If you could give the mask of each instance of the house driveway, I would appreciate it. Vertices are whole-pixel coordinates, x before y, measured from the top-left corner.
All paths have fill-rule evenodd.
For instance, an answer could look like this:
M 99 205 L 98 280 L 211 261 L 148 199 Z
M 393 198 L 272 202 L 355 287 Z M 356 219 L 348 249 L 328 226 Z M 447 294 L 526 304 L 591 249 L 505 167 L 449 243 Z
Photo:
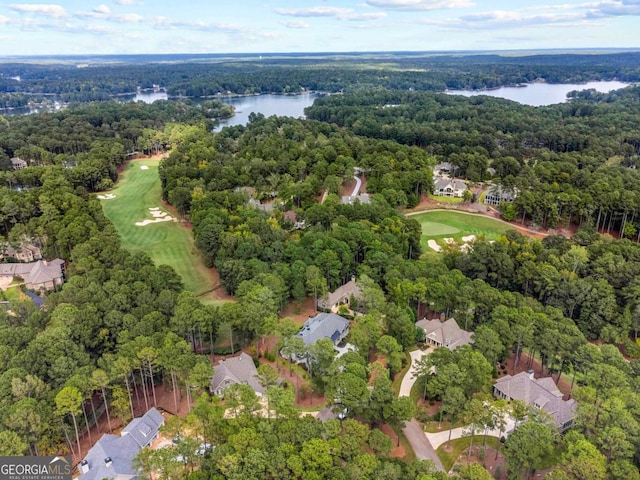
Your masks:
M 436 449 L 440 446 L 448 441 L 449 435 L 449 430 L 445 430 L 435 433 L 425 433 L 426 436 L 433 448 Z M 507 432 L 512 431 L 515 427 L 515 422 L 513 418 L 507 415 L 506 420 L 506 429 L 502 433 L 498 430 L 489 430 L 487 433 L 488 436 L 493 436 L 499 438 L 500 434 L 505 435 L 505 431 Z M 466 436 L 470 436 L 470 428 L 466 426 L 453 429 L 451 432 L 451 440 Z M 475 435 L 484 435 L 484 430 L 477 430 Z
M 410 352 L 411 360 L 411 366 L 403 378 L 401 384 L 399 393 L 399 397 L 406 397 L 410 396 L 410 392 L 412 387 L 417 380 L 414 376 L 416 369 L 416 365 L 419 360 L 423 357 L 429 355 L 434 348 L 430 347 L 426 350 L 420 350 L 420 349 Z
M 441 462 L 436 453 L 434 448 L 430 443 L 423 430 L 419 422 L 415 418 L 410 421 L 406 422 L 403 432 L 410 444 L 418 460 L 430 460 L 434 462 L 436 468 L 440 471 L 445 471 Z

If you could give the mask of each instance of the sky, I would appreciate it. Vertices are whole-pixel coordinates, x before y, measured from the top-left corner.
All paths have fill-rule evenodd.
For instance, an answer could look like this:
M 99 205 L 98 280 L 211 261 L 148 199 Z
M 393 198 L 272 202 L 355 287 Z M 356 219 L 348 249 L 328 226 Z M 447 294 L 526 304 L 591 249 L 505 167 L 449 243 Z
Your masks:
M 568 48 L 640 48 L 640 0 L 608 0 L 589 2 L 570 0 L 207 0 L 66 0 L 55 3 L 14 3 L 0 0 L 0 55 L 140 54 L 147 53 L 222 53 L 488 50 Z

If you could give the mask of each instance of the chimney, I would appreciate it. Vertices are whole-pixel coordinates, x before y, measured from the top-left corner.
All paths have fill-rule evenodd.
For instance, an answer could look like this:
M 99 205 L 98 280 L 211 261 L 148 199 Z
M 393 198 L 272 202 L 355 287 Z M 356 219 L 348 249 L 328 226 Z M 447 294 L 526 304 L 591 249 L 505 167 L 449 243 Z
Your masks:
M 79 467 L 81 474 L 83 474 L 87 473 L 90 469 L 89 465 L 87 460 L 82 460 Z
M 535 379 L 534 375 L 534 371 L 532 368 L 531 370 L 527 370 L 529 371 L 527 372 L 530 379 L 533 380 Z
M 440 315 L 440 322 L 443 323 L 446 321 L 446 317 L 444 312 L 443 311 Z
M 43 260 L 44 267 L 45 266 L 49 265 L 48 264 L 47 260 Z
M 108 468 L 112 465 L 112 461 L 111 457 L 107 457 L 104 459 L 105 467 Z

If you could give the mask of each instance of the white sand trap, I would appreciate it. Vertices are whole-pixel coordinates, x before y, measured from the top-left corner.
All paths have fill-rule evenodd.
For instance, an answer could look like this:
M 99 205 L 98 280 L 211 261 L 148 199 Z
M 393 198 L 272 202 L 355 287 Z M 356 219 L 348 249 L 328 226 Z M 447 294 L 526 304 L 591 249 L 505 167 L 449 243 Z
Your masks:
M 106 200 L 116 198 L 116 195 L 114 194 L 107 194 L 103 195 L 97 195 L 97 198 L 102 200 Z
M 5 290 L 11 285 L 13 278 L 11 277 L 0 277 L 0 290 Z
M 177 220 L 173 217 L 169 215 L 166 215 L 161 218 L 157 218 L 153 220 L 147 219 L 143 221 L 137 222 L 134 224 L 137 226 L 144 226 L 155 223 L 171 221 L 176 222 Z
M 160 207 L 149 207 L 149 210 L 152 211 L 156 210 L 160 210 Z
M 143 165 L 139 168 L 142 170 L 147 170 L 150 168 L 146 165 Z
M 435 240 L 428 240 L 428 246 L 433 250 L 437 252 L 443 251 L 442 250 L 442 248 L 437 244 Z
M 476 240 L 476 236 L 472 234 L 472 235 L 465 236 L 461 237 L 462 241 L 465 242 L 472 242 Z
M 473 250 L 473 246 L 471 244 L 467 243 L 464 244 L 460 246 L 460 251 L 466 253 L 472 250 Z
M 445 243 L 449 244 L 449 245 L 453 243 L 454 243 L 454 239 L 452 238 L 446 237 L 448 238 L 444 238 Z
M 162 218 L 169 215 L 168 213 L 161 211 L 150 211 L 151 215 L 155 218 Z

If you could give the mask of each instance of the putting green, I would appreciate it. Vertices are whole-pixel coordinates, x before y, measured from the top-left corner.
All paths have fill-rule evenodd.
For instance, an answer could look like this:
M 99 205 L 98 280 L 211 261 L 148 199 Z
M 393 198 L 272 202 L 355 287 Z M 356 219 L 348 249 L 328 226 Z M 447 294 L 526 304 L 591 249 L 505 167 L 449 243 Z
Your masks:
M 156 265 L 165 264 L 171 266 L 181 277 L 187 290 L 199 295 L 210 292 L 215 288 L 212 270 L 205 267 L 199 253 L 196 248 L 190 231 L 179 222 L 165 221 L 136 227 L 136 222 L 154 219 L 152 211 L 160 211 L 171 215 L 167 208 L 161 204 L 161 186 L 158 173 L 159 159 L 143 159 L 129 162 L 115 189 L 101 196 L 108 197 L 115 195 L 115 197 L 101 200 L 105 215 L 112 221 L 120 235 L 124 247 L 131 251 L 143 251 L 149 254 Z
M 457 228 L 453 227 L 441 223 L 428 221 L 423 221 L 425 222 L 421 222 L 422 231 L 423 235 L 430 237 L 442 235 L 451 235 L 459 233 L 461 231 Z

